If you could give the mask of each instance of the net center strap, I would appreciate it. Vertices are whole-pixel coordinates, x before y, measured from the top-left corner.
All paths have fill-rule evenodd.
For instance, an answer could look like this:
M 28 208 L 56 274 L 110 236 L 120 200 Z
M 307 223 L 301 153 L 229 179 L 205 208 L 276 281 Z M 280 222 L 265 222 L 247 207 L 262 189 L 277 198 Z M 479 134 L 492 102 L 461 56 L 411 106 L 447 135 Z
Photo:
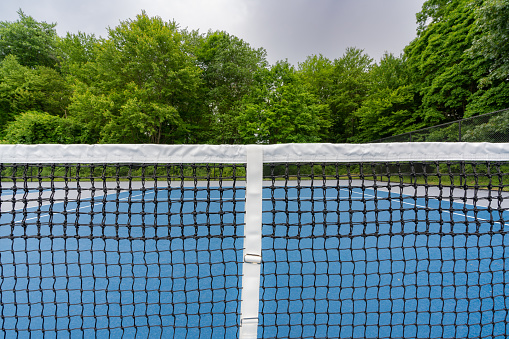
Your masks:
M 262 230 L 262 195 L 263 173 L 263 147 L 256 145 L 251 145 L 246 148 L 247 154 L 247 164 L 248 162 L 246 177 L 247 182 L 246 191 L 245 224 L 244 253 L 242 287 L 241 320 L 240 332 L 239 339 L 257 338 L 260 277 L 261 252 Z

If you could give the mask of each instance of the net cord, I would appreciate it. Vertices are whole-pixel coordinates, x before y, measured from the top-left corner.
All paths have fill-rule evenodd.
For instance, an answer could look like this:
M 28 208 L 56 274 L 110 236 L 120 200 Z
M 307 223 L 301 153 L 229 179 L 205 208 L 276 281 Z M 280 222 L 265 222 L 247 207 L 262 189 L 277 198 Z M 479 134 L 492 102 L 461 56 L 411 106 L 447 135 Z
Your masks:
M 91 145 L 62 145 L 47 144 L 43 145 L 0 145 L 0 163 L 33 163 L 37 164 L 66 163 L 144 163 L 148 164 L 165 163 L 220 163 L 239 164 L 247 162 L 246 152 L 250 145 L 152 145 L 148 144 L 138 145 L 123 144 Z M 474 161 L 478 160 L 489 161 L 509 161 L 509 143 L 435 143 L 426 143 L 360 144 L 298 144 L 254 145 L 263 148 L 265 163 L 290 162 L 336 162 L 340 163 L 357 162 L 418 161 Z
M 246 146 L 247 155 L 246 192 L 244 242 L 244 252 L 242 285 L 241 316 L 239 335 L 239 339 L 246 339 L 257 338 L 258 319 L 259 309 L 259 300 L 260 278 L 262 230 L 262 195 L 263 173 L 263 146 L 255 145 Z

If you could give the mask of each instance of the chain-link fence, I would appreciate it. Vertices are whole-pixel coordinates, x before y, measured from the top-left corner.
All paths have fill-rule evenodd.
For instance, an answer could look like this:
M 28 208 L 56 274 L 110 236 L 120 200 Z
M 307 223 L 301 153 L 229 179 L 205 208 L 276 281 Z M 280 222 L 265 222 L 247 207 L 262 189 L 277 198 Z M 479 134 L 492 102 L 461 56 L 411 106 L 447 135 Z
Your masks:
M 502 110 L 477 116 L 435 126 L 393 136 L 372 141 L 373 143 L 384 142 L 457 142 L 463 141 L 466 142 L 491 142 L 496 143 L 509 142 L 509 109 Z

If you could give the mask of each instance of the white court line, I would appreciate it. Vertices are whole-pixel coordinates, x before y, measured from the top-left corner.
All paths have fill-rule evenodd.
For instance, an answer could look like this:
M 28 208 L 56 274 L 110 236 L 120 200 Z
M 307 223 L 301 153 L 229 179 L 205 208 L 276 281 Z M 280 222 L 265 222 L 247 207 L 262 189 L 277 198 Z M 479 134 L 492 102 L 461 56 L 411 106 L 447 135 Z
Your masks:
M 191 198 L 177 198 L 175 199 L 169 199 L 174 203 L 190 201 L 194 201 L 197 199 Z M 29 218 L 16 221 L 13 223 L 20 223 L 24 220 L 24 221 L 28 221 L 49 216 L 49 213 L 47 213 L 40 216 Z M 90 208 L 93 206 L 101 205 L 104 204 L 104 201 L 100 201 L 94 204 L 90 204 L 87 206 L 79 206 L 80 210 Z M 123 201 L 131 199 L 138 197 L 143 196 L 143 193 L 141 194 L 134 195 L 119 199 L 118 201 Z M 210 198 L 206 201 L 217 201 L 226 200 L 229 198 Z M 71 209 L 65 211 L 67 212 L 72 212 L 77 210 L 79 208 L 75 208 Z M 150 191 L 145 193 L 145 195 L 154 194 L 154 191 Z M 117 200 L 107 200 L 106 203 L 110 202 L 114 202 Z M 246 200 L 244 199 L 235 199 L 241 202 Z M 100 196 L 93 199 L 98 199 L 104 196 Z M 22 209 L 18 209 L 14 211 L 22 211 Z M 33 211 L 27 213 L 34 213 Z M 87 198 L 88 201 L 91 198 Z M 140 199 L 136 201 L 141 201 Z M 59 212 L 54 212 L 57 213 Z
M 456 212 L 452 212 L 452 214 L 459 216 L 470 218 L 476 220 L 490 221 L 489 219 L 479 218 L 481 217 L 470 216 L 467 214 L 461 214 Z M 400 203 L 418 207 L 426 209 L 427 208 L 429 209 L 430 207 L 419 205 L 416 202 L 412 204 L 412 203 L 407 202 L 398 200 L 399 199 L 395 199 L 393 200 Z M 352 193 L 361 195 L 362 194 L 377 198 L 375 197 L 377 196 L 367 193 L 362 193 L 354 192 Z M 412 197 L 410 196 L 406 196 L 410 199 L 412 199 Z M 505 224 L 501 225 L 505 227 Z M 392 203 L 393 199 L 390 200 Z M 342 189 L 340 190 L 344 190 L 346 189 Z M 498 223 L 500 222 L 495 222 Z
M 13 222 L 16 223 L 20 223 L 23 221 L 28 221 L 32 220 L 49 216 L 49 212 L 40 216 L 20 220 Z M 93 206 L 101 205 L 105 203 L 102 201 L 94 204 L 90 204 L 87 206 L 79 207 L 81 211 L 81 209 L 85 209 L 90 208 Z M 76 211 L 79 208 L 72 208 L 74 209 L 66 210 L 68 212 Z M 130 197 L 125 197 L 127 198 L 123 198 L 119 199 L 119 201 L 128 200 Z M 144 194 L 139 194 L 138 195 L 134 195 L 130 198 L 141 196 Z M 144 195 L 154 193 L 152 192 L 147 192 L 149 193 L 144 193 L 146 194 Z M 106 201 L 109 202 L 115 202 L 113 201 Z M 28 212 L 31 213 L 35 213 L 33 212 Z M 89 199 L 91 198 L 86 198 Z
M 290 199 L 298 199 L 302 200 L 307 199 L 311 202 L 317 201 L 337 200 L 337 196 L 327 197 L 322 197 L 319 199 L 314 196 L 312 201 L 311 201 L 311 197 L 293 196 L 295 197 L 287 197 Z M 396 202 L 425 209 L 428 208 L 436 211 L 437 210 L 432 208 L 417 204 L 418 203 L 412 203 L 401 201 L 398 199 L 390 199 L 389 202 Z M 462 214 L 456 212 L 452 212 L 452 214 L 473 219 L 487 221 L 489 222 L 491 220 L 478 217 Z M 355 201 L 361 201 L 361 198 L 344 197 L 350 199 L 342 202 Z M 376 199 L 377 196 L 368 193 L 364 193 L 365 197 L 366 195 Z M 353 194 L 362 195 L 362 193 L 356 192 L 352 192 Z M 272 199 L 267 198 L 263 201 L 271 201 Z M 412 196 L 406 196 L 407 199 L 412 199 Z M 339 189 L 343 191 L 349 191 L 346 189 Z M 466 204 L 472 206 L 474 205 L 468 204 Z M 432 198 L 435 200 L 437 199 Z

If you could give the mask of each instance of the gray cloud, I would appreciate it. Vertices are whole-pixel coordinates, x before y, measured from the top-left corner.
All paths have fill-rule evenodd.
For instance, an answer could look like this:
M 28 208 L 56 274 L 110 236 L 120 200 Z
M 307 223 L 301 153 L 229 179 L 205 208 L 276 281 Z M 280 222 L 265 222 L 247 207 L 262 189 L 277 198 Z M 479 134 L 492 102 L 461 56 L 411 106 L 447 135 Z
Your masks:
M 322 53 L 327 57 L 333 59 L 341 56 L 347 47 L 355 47 L 363 49 L 373 58 L 378 59 L 387 51 L 398 55 L 402 50 L 415 36 L 415 15 L 421 8 L 423 1 L 379 0 L 317 0 L 313 1 L 299 0 L 281 0 L 270 6 L 262 6 L 259 1 L 255 9 L 255 13 L 250 19 L 254 21 L 248 23 L 250 27 L 255 27 L 259 30 L 253 38 L 270 51 L 273 59 L 282 59 L 287 58 L 293 63 L 304 60 L 309 55 Z M 264 22 L 261 26 L 255 22 Z
M 420 9 L 424 0 L 154 0 L 150 1 L 132 0 L 91 0 L 84 2 L 78 2 L 66 0 L 19 0 L 0 2 L 0 21 L 13 21 L 17 19 L 16 11 L 20 8 L 27 14 L 41 21 L 56 22 L 58 35 L 65 35 L 66 31 L 75 32 L 80 31 L 103 36 L 107 35 L 107 27 L 114 27 L 122 20 L 133 18 L 144 9 L 151 16 L 157 15 L 166 20 L 174 20 L 182 26 L 205 32 L 209 29 L 226 31 L 243 39 L 256 48 L 261 47 L 267 49 L 269 62 L 273 63 L 278 60 L 287 59 L 294 64 L 305 60 L 307 56 L 320 53 L 331 59 L 341 57 L 347 47 L 361 48 L 373 58 L 377 60 L 387 51 L 398 55 L 415 36 L 415 15 Z

